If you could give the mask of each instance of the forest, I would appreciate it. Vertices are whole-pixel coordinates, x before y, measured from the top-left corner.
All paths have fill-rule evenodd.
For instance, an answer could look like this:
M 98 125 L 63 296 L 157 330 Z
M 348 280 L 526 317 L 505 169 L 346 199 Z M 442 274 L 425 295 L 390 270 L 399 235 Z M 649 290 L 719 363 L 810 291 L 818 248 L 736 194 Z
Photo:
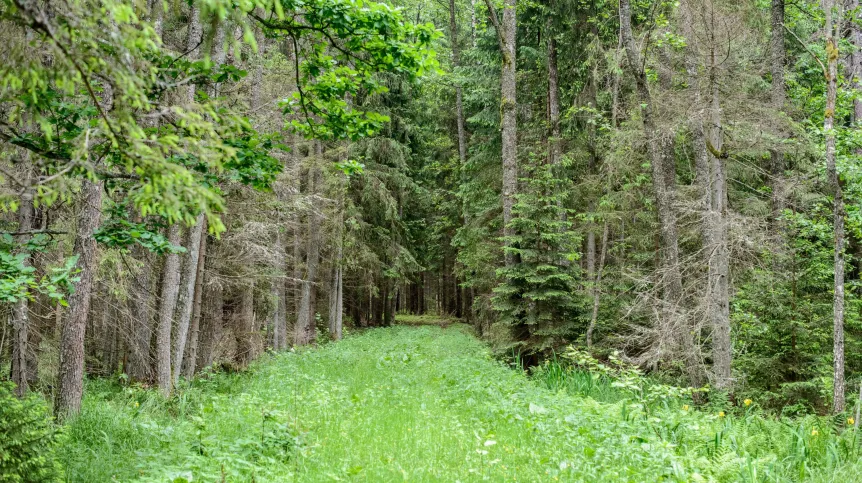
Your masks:
M 849 0 L 0 0 L 0 481 L 861 481 L 862 336 L 862 5 Z M 259 427 L 251 437 L 234 426 Z

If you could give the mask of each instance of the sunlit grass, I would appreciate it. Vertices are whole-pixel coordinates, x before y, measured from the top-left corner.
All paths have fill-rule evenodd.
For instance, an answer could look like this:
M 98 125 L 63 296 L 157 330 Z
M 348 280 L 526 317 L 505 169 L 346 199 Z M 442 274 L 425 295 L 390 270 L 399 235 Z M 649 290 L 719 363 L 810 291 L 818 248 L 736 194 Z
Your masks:
M 696 411 L 684 401 L 663 401 L 646 413 L 607 381 L 557 380 L 557 387 L 533 379 L 496 361 L 464 325 L 447 327 L 398 327 L 365 331 L 321 348 L 267 357 L 245 374 L 221 374 L 197 380 L 167 402 L 150 390 L 122 388 L 103 382 L 89 384 L 82 415 L 70 425 L 70 441 L 62 451 L 70 481 L 88 482 L 118 480 L 171 481 L 178 477 L 200 481 L 379 481 L 588 481 L 593 482 L 718 481 L 861 481 L 857 444 L 852 430 L 836 436 L 837 424 L 820 418 L 776 422 L 759 416 L 755 407 L 722 418 L 715 412 Z

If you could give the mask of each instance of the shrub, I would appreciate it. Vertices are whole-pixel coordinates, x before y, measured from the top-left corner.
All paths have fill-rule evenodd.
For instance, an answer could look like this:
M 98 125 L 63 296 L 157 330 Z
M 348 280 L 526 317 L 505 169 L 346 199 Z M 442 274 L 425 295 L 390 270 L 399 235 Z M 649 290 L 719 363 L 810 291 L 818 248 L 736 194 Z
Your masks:
M 54 454 L 61 436 L 60 430 L 53 422 L 46 404 L 43 399 L 33 393 L 22 400 L 14 396 L 12 382 L 0 383 L 0 483 L 17 483 L 62 481 L 62 469 Z

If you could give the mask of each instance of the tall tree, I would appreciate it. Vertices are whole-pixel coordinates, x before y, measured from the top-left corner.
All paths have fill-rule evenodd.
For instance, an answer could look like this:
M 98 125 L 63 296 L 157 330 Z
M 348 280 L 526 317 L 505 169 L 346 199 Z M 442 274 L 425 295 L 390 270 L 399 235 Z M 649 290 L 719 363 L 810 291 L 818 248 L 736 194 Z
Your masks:
M 206 226 L 206 220 L 201 223 L 202 228 L 199 234 L 201 238 L 199 245 L 199 255 L 196 270 L 194 291 L 192 316 L 189 330 L 188 347 L 183 357 L 182 372 L 185 377 L 189 379 L 193 377 L 197 368 L 198 352 L 200 337 L 200 328 L 202 313 L 203 286 L 204 270 L 206 262 L 207 239 Z
M 694 354 L 695 350 L 691 332 L 681 322 L 678 312 L 679 306 L 682 302 L 682 278 L 679 263 L 679 240 L 675 202 L 675 189 L 673 178 L 667 173 L 673 173 L 674 167 L 671 150 L 672 144 L 668 134 L 660 132 L 656 127 L 654 117 L 654 107 L 648 83 L 646 70 L 632 32 L 631 15 L 631 6 L 629 0 L 620 0 L 620 28 L 622 41 L 628 61 L 628 67 L 635 80 L 637 97 L 639 103 L 643 133 L 650 157 L 654 195 L 659 218 L 662 247 L 661 283 L 662 303 L 660 314 L 660 339 L 668 338 L 677 342 L 678 347 L 686 354 Z M 688 371 L 692 380 L 697 370 L 693 360 L 687 359 Z
M 155 372 L 157 384 L 163 395 L 168 396 L 172 390 L 171 359 L 171 335 L 180 282 L 180 261 L 178 253 L 172 251 L 166 255 L 164 263 L 159 302 L 158 321 L 156 336 L 156 368 Z M 181 245 L 181 230 L 179 225 L 175 224 L 169 227 L 167 240 L 172 245 L 177 246 Z
M 28 365 L 28 352 L 32 350 L 29 343 L 30 323 L 30 304 L 27 297 L 22 297 L 13 304 L 11 322 L 13 331 L 11 371 L 11 380 L 16 386 L 15 391 L 17 396 L 22 397 L 27 393 L 31 376 Z M 16 242 L 23 247 L 32 236 L 34 211 L 34 201 L 35 191 L 29 187 L 32 182 L 32 168 L 29 162 L 29 153 L 24 152 L 22 161 L 26 171 L 23 181 L 26 186 L 20 197 L 20 202 L 17 215 L 18 224 Z M 30 257 L 26 256 L 23 262 L 24 267 L 30 265 Z
M 313 205 L 309 209 L 309 214 L 307 218 L 307 230 L 308 236 L 307 241 L 305 274 L 301 282 L 301 293 L 295 329 L 294 344 L 299 345 L 306 345 L 313 344 L 316 340 L 315 307 L 317 276 L 320 253 L 320 225 L 319 208 Z M 308 191 L 311 197 L 316 196 L 320 188 L 321 174 L 319 167 L 312 165 L 308 171 Z M 322 146 L 317 141 L 313 163 L 319 162 L 322 155 Z
M 463 89 L 460 81 L 456 80 L 455 86 L 456 100 L 456 119 L 458 148 L 458 152 L 461 169 L 463 170 L 466 163 L 466 151 L 467 147 L 465 121 L 463 107 Z M 460 52 L 458 28 L 456 13 L 455 0 L 449 0 L 449 22 L 450 40 L 452 51 L 452 70 L 457 73 L 460 63 Z
M 517 0 L 504 0 L 502 24 L 491 0 L 485 0 L 489 13 L 489 17 L 494 25 L 502 57 L 500 110 L 502 114 L 501 126 L 502 136 L 502 159 L 503 175 L 502 194 L 504 243 L 507 248 L 515 234 L 512 224 L 513 215 L 512 211 L 518 191 L 517 128 L 517 104 L 516 67 L 517 49 L 516 44 L 517 22 L 516 18 Z M 516 259 L 513 251 L 504 248 L 504 255 L 507 268 L 513 266 Z
M 79 413 L 83 392 L 84 362 L 84 339 L 98 262 L 98 251 L 94 233 L 101 223 L 103 185 L 102 181 L 84 180 L 81 192 L 81 208 L 77 218 L 77 231 L 73 253 L 78 258 L 77 265 L 80 271 L 80 279 L 74 292 L 69 299 L 69 308 L 61 330 L 58 381 L 54 412 L 62 418 Z
M 845 405 L 845 390 L 844 317 L 844 305 L 845 291 L 844 282 L 845 260 L 844 256 L 845 244 L 844 220 L 845 212 L 842 188 L 836 164 L 836 136 L 834 123 L 838 86 L 838 60 L 839 52 L 836 40 L 837 30 L 842 22 L 834 20 L 835 0 L 823 0 L 822 5 L 825 17 L 826 68 L 824 73 L 826 81 L 826 103 L 824 115 L 824 126 L 825 148 L 827 178 L 833 201 L 834 257 L 833 314 L 833 413 L 843 412 Z
M 773 107 L 779 111 L 783 111 L 786 98 L 784 77 L 785 73 L 786 51 L 784 34 L 785 30 L 785 0 L 772 0 L 770 12 L 771 24 L 770 47 L 770 70 L 772 79 L 771 90 L 771 96 Z M 772 218 L 772 225 L 775 226 L 784 208 L 783 175 L 785 167 L 784 154 L 776 149 L 770 151 L 770 170 L 772 194 L 771 200 Z
M 712 327 L 713 370 L 716 389 L 727 390 L 731 388 L 731 350 L 729 296 L 729 263 L 727 211 L 726 164 L 727 155 L 723 150 L 723 140 L 719 83 L 720 48 L 718 44 L 716 13 L 714 3 L 709 1 L 706 19 L 709 47 L 709 75 L 710 105 L 709 110 L 710 132 L 708 142 L 710 154 L 710 202 L 707 222 L 710 228 L 707 249 L 709 254 L 708 277 L 708 312 Z

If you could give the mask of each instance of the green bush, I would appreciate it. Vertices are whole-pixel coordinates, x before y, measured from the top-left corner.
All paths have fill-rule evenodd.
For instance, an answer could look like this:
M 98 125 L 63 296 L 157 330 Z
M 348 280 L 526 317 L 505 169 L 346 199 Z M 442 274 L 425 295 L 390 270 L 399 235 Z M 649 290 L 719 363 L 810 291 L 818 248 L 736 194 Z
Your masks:
M 0 383 L 0 482 L 45 482 L 62 481 L 62 468 L 55 456 L 55 452 L 61 435 L 59 428 L 54 425 L 45 401 L 33 393 L 22 400 L 14 396 L 12 382 Z

